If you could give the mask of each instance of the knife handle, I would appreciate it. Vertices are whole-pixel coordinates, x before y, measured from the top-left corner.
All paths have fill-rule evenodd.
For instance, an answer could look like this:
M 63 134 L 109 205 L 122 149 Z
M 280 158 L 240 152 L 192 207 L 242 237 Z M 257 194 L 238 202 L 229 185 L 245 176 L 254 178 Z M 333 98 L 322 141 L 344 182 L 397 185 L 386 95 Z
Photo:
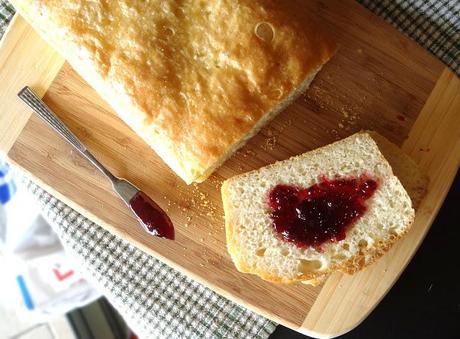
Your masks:
M 38 96 L 30 87 L 26 86 L 18 93 L 18 97 L 24 102 L 55 130 L 84 156 L 95 166 L 113 182 L 114 186 L 118 179 L 108 170 L 89 152 L 85 146 L 67 127 L 45 103 Z

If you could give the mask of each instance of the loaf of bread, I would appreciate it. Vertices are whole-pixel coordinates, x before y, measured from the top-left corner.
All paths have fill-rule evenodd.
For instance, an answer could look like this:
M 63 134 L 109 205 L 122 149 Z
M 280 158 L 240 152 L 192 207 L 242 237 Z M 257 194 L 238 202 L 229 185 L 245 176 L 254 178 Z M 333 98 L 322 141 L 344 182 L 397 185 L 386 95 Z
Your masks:
M 321 148 L 227 180 L 222 187 L 222 195 L 225 214 L 226 232 L 228 250 L 238 270 L 255 274 L 268 281 L 284 283 L 303 282 L 315 285 L 319 283 L 330 273 L 336 270 L 352 274 L 373 262 L 384 253 L 409 230 L 415 214 L 410 197 L 369 134 L 362 132 Z M 331 239 L 319 241 L 317 237 L 305 237 L 301 239 L 314 239 L 309 242 L 296 241 L 291 236 L 293 229 L 285 228 L 281 234 L 275 221 L 280 212 L 271 206 L 273 190 L 279 187 L 290 187 L 298 192 L 308 192 L 301 190 L 310 188 L 309 193 L 303 193 L 303 198 L 290 203 L 301 220 L 320 221 L 311 225 L 300 223 L 300 232 L 317 232 L 316 226 Z M 394 161 L 401 163 L 397 167 L 415 178 L 410 181 L 412 190 L 419 201 L 426 182 L 412 161 L 387 140 L 373 133 Z M 318 204 L 302 205 L 306 199 L 322 197 L 324 188 L 346 186 L 350 183 L 357 184 L 357 204 L 363 208 L 352 211 L 353 201 L 346 195 L 326 200 L 327 206 Z M 342 235 L 327 227 L 337 225 L 334 212 L 342 217 L 351 214 L 351 222 Z M 374 189 L 363 194 L 362 187 Z M 342 201 L 349 210 L 343 211 Z M 277 196 L 277 202 L 287 198 Z M 310 206 L 308 211 L 302 210 L 303 206 Z
M 268 121 L 306 89 L 316 74 L 333 53 L 334 47 L 325 37 L 301 1 L 248 0 L 196 1 L 179 1 L 169 0 L 155 1 L 133 0 L 106 1 L 98 0 L 11 0 L 17 10 L 71 65 L 114 109 L 127 124 L 150 145 L 163 160 L 187 183 L 203 181 L 236 150 L 240 147 Z

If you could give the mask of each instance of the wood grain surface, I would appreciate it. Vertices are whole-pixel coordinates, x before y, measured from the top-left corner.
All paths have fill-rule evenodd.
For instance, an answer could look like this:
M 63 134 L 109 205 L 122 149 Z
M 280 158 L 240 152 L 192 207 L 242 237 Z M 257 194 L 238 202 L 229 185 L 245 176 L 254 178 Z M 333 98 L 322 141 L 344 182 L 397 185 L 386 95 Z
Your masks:
M 20 101 L 16 99 L 16 94 L 24 87 L 25 83 L 29 84 L 38 94 L 43 95 L 46 91 L 63 65 L 64 61 L 53 49 L 42 41 L 36 32 L 32 30 L 28 24 L 19 16 L 15 16 L 10 24 L 9 28 L 0 42 L 0 80 L 1 84 L 0 97 L 0 151 L 6 153 L 11 147 L 29 118 L 31 113 L 30 111 L 24 110 L 24 106 Z
M 314 81 L 309 91 L 280 115 L 202 184 L 187 186 L 115 115 L 110 107 L 66 64 L 61 68 L 60 59 L 50 52 L 47 56 L 57 58 L 51 64 L 39 61 L 40 56 L 27 53 L 28 47 L 18 43 L 21 27 L 23 34 L 33 34 L 30 28 L 17 18 L 0 50 L 0 60 L 9 60 L 11 67 L 7 70 L 0 65 L 0 75 L 6 84 L 20 84 L 0 89 L 3 105 L 0 112 L 0 135 L 14 141 L 0 144 L 13 162 L 26 171 L 51 193 L 100 225 L 221 294 L 278 322 L 307 334 L 324 337 L 337 335 L 353 328 L 372 310 L 393 284 L 417 248 L 441 204 L 458 167 L 460 155 L 459 114 L 459 80 L 440 63 L 417 45 L 352 0 L 299 1 L 299 5 L 309 6 L 340 44 L 339 50 Z M 353 276 L 334 274 L 321 286 L 315 288 L 303 285 L 275 285 L 236 271 L 226 251 L 220 190 L 221 181 L 229 177 L 312 149 L 349 135 L 362 129 L 373 129 L 398 144 L 418 162 L 430 177 L 431 182 L 427 196 L 418 210 L 413 231 L 377 263 Z M 110 184 L 75 151 L 34 115 L 24 125 L 6 127 L 4 118 L 9 103 L 16 103 L 15 93 L 18 87 L 32 84 L 47 89 L 44 99 L 48 104 L 101 161 L 117 175 L 128 178 L 166 209 L 176 227 L 176 242 L 147 236 L 111 189 Z M 35 66 L 34 72 L 13 71 L 12 54 L 17 63 L 29 63 Z M 23 106 L 15 105 L 15 114 L 26 122 L 31 113 Z M 51 85 L 38 75 L 60 69 Z M 37 38 L 28 43 L 48 51 L 45 43 Z

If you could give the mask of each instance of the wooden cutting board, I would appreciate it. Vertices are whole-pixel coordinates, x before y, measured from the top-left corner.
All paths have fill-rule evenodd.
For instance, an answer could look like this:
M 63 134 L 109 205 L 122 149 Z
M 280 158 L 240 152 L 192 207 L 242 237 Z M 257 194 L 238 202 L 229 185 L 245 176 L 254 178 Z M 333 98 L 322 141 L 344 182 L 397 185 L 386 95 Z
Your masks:
M 84 215 L 131 243 L 228 298 L 288 327 L 313 336 L 330 337 L 349 331 L 365 318 L 392 286 L 420 244 L 439 208 L 451 184 L 460 162 L 460 80 L 427 52 L 352 0 L 312 0 L 304 2 L 328 26 L 341 46 L 338 52 L 317 77 L 306 95 L 299 99 L 265 128 L 203 184 L 187 186 L 116 116 L 108 105 L 19 17 L 15 18 L 0 47 L 0 148 L 13 162 L 26 171 L 50 192 Z M 361 129 L 373 129 L 398 144 L 417 161 L 430 178 L 428 193 L 417 212 L 416 221 L 411 232 L 377 263 L 353 276 L 335 273 L 321 286 L 275 285 L 236 271 L 226 251 L 222 208 L 219 189 L 223 179 L 313 149 L 354 133 Z M 97 157 L 117 175 L 128 178 L 146 192 L 167 210 L 176 227 L 176 242 L 147 236 L 113 192 L 108 182 L 49 128 L 37 118 L 16 98 L 16 93 L 25 85 L 32 86 Z

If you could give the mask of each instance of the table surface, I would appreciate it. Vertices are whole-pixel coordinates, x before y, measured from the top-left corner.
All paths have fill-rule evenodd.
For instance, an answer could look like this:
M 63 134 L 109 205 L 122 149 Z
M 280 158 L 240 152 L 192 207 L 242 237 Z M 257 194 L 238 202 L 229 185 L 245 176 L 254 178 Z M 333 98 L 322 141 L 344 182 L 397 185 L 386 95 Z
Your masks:
M 340 337 L 344 339 L 367 338 L 377 339 L 382 338 L 412 338 L 425 339 L 440 338 L 444 339 L 459 338 L 460 328 L 460 300 L 459 265 L 460 253 L 458 249 L 458 240 L 460 236 L 459 222 L 460 218 L 460 172 L 458 172 L 450 191 L 430 230 L 418 251 L 395 285 L 371 314 L 362 324 L 352 331 Z M 293 339 L 310 338 L 279 325 L 275 331 L 269 339 Z

